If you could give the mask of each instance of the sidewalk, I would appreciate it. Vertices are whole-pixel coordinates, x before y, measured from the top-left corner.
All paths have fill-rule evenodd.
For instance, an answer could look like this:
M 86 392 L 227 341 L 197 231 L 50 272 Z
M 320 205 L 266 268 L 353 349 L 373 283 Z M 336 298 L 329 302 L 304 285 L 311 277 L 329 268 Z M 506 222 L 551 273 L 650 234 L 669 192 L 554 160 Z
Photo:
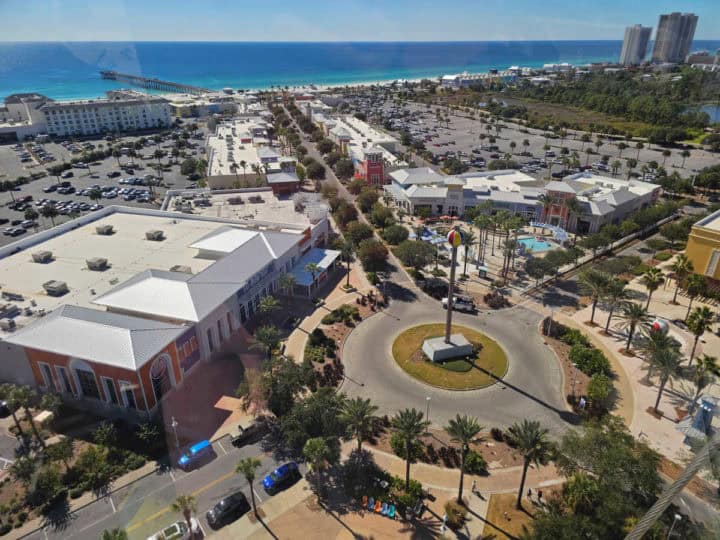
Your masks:
M 347 292 L 341 288 L 347 281 L 344 276 L 335 287 L 327 296 L 323 305 L 314 310 L 312 314 L 303 319 L 290 335 L 285 344 L 285 356 L 292 356 L 295 361 L 299 363 L 303 361 L 305 348 L 309 334 L 321 323 L 322 318 L 334 309 L 348 303 L 354 303 L 359 294 L 365 293 L 371 289 L 366 277 L 356 262 L 351 264 L 350 283 L 357 291 Z

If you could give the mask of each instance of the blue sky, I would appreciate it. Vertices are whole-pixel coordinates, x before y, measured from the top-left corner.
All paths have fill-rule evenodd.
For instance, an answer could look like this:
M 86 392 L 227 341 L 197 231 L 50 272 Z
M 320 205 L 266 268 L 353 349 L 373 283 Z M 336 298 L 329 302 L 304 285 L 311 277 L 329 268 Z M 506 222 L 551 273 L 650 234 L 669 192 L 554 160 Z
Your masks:
M 143 41 L 440 41 L 622 39 L 624 26 L 639 23 L 655 28 L 659 14 L 674 11 L 690 11 L 700 16 L 695 39 L 720 39 L 720 0 L 679 1 L 653 0 L 513 0 L 226 0 L 0 0 L 0 41 Z

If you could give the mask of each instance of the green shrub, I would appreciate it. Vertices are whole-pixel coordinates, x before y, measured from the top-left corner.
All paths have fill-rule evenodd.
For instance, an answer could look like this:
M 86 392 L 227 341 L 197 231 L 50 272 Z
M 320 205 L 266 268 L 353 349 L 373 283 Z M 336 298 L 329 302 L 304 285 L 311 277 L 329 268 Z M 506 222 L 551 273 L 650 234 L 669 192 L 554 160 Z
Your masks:
M 642 275 L 648 270 L 652 267 L 644 263 L 641 263 L 632 269 L 632 273 L 636 276 L 638 276 Z
M 304 358 L 312 362 L 323 363 L 325 360 L 325 349 L 322 347 L 312 346 L 308 345 L 305 350 L 305 354 Z
M 376 285 L 378 282 L 377 274 L 371 271 L 366 273 L 366 276 L 368 280 L 371 285 Z
M 383 231 L 381 235 L 384 240 L 393 245 L 398 245 L 407 239 L 409 235 L 407 228 L 401 225 L 396 224 L 388 227 Z
M 12 526 L 9 522 L 0 526 L 0 536 L 2 536 L 6 535 L 12 530 Z
M 566 327 L 565 331 L 560 340 L 568 345 L 572 346 L 578 344 L 586 347 L 590 347 L 590 343 L 586 336 L 583 333 L 576 329 Z
M 69 495 L 71 499 L 76 499 L 80 497 L 84 492 L 85 491 L 83 487 L 78 486 L 73 488 L 69 490 Z
M 447 276 L 447 273 L 443 270 L 440 268 L 436 268 L 438 269 L 433 269 L 432 274 L 435 277 L 443 277 Z
M 469 474 L 478 475 L 482 475 L 487 474 L 487 463 L 482 455 L 470 449 L 467 454 L 465 460 L 465 471 Z
M 129 470 L 136 470 L 140 468 L 144 465 L 146 460 L 141 456 L 137 454 L 131 454 L 126 458 L 125 463 L 125 467 Z
M 394 453 L 405 460 L 406 455 L 405 448 L 405 441 L 400 433 L 395 433 L 391 436 L 390 445 Z M 410 461 L 415 462 L 422 457 L 424 450 L 423 444 L 416 440 L 410 450 Z
M 569 356 L 570 361 L 574 363 L 584 373 L 591 377 L 596 374 L 601 373 L 611 377 L 612 371 L 609 361 L 601 351 L 597 349 L 584 346 L 580 344 L 572 345 Z
M 27 520 L 28 516 L 28 512 L 24 511 L 21 511 L 17 516 L 19 523 L 23 523 Z
M 654 258 L 659 261 L 663 262 L 668 260 L 673 257 L 672 253 L 665 251 L 656 254 Z
M 462 505 L 458 503 L 454 498 L 445 503 L 445 512 L 447 516 L 447 524 L 451 529 L 456 530 L 460 529 L 464 523 L 468 510 Z

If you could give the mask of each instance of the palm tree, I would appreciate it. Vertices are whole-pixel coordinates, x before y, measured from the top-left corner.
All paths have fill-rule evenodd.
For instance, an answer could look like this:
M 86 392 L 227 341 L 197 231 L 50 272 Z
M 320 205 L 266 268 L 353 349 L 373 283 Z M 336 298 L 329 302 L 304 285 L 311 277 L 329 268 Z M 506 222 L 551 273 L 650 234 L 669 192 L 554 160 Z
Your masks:
M 405 485 L 405 490 L 409 491 L 410 473 L 410 465 L 412 457 L 412 450 L 419 438 L 425 434 L 430 422 L 425 420 L 422 412 L 413 408 L 400 410 L 393 418 L 391 423 L 393 430 L 400 434 L 404 442 L 406 466 Z
M 292 294 L 296 281 L 295 275 L 288 273 L 282 275 L 279 279 L 279 284 L 282 289 L 285 290 L 288 296 L 292 296 Z
M 24 441 L 24 432 L 17 416 L 17 410 L 20 406 L 19 400 L 15 393 L 16 385 L 9 383 L 4 383 L 0 385 L 0 397 L 6 402 L 15 423 L 19 435 Z
M 476 418 L 457 414 L 455 419 L 449 420 L 448 425 L 443 428 L 451 437 L 451 441 L 460 444 L 461 456 L 460 476 L 457 503 L 463 504 L 462 496 L 466 457 L 469 449 L 469 444 L 475 440 L 478 434 L 483 428 Z
M 686 292 L 689 297 L 689 303 L 685 319 L 687 320 L 691 311 L 693 300 L 705 291 L 706 283 L 704 276 L 697 274 L 692 274 L 687 278 L 686 285 Z
M 679 352 L 680 343 L 667 333 L 654 331 L 645 327 L 641 330 L 643 337 L 642 341 L 638 344 L 638 348 L 647 362 L 650 362 L 652 356 L 657 354 L 661 351 L 671 349 Z
M 27 487 L 32 483 L 37 464 L 35 458 L 28 456 L 22 456 L 15 460 L 10 467 L 10 473 L 15 480 L 18 481 Z
M 590 323 L 594 324 L 594 317 L 597 304 L 599 300 L 605 292 L 611 279 L 610 275 L 599 270 L 592 268 L 582 272 L 579 276 L 578 281 L 580 286 L 580 290 L 591 298 L 592 304 L 591 318 Z
M 511 153 L 514 154 L 514 151 L 517 145 L 518 144 L 513 141 L 512 140 L 509 144 L 510 150 L 511 148 Z
M 648 375 L 655 373 L 659 375 L 659 389 L 656 401 L 654 407 L 654 413 L 659 414 L 658 408 L 665 386 L 672 375 L 678 372 L 681 359 L 680 353 L 674 348 L 662 348 L 657 350 L 649 356 Z
M 487 236 L 487 231 L 491 223 L 491 217 L 485 213 L 479 215 L 474 219 L 473 224 L 479 229 L 478 242 L 478 262 L 484 262 L 485 258 L 484 256 L 486 243 L 486 237 L 484 241 L 483 236 Z
M 631 176 L 632 171 L 637 167 L 637 160 L 633 158 L 626 159 L 627 175 L 628 180 Z
M 340 250 L 342 258 L 346 263 L 346 289 L 350 289 L 350 266 L 353 257 L 354 247 L 351 241 L 346 240 L 343 244 Z
M 619 170 L 622 166 L 622 162 L 618 160 L 614 160 L 611 165 L 611 169 L 612 173 L 613 176 L 617 175 L 617 174 Z
M 660 269 L 652 267 L 648 269 L 643 275 L 640 282 L 645 286 L 648 292 L 648 296 L 646 305 L 646 309 L 649 309 L 649 306 L 653 292 L 657 290 L 664 282 L 664 278 Z
M 112 157 L 114 157 L 116 159 L 118 167 L 120 167 L 120 158 L 122 154 L 121 153 L 119 149 L 116 148 L 112 150 Z
M 690 355 L 688 366 L 689 368 L 691 366 L 696 350 L 697 345 L 700 338 L 710 327 L 715 318 L 715 316 L 711 310 L 706 306 L 696 308 L 687 319 L 686 323 L 689 329 L 694 336 L 693 346 Z
M 104 530 L 99 540 L 128 540 L 128 536 L 127 532 L 123 529 L 117 528 L 113 528 L 115 529 Z
M 244 177 L 246 175 L 246 171 L 247 163 L 245 160 L 241 160 L 239 163 L 240 167 L 243 169 L 243 173 Z
M 273 350 L 278 346 L 280 339 L 280 332 L 275 326 L 269 325 L 258 327 L 254 334 L 255 342 L 250 348 L 255 348 L 260 350 L 267 354 L 268 359 L 270 359 Z
M 662 166 L 665 167 L 666 159 L 671 155 L 671 151 L 667 149 L 665 149 L 662 151 L 663 159 Z
M 462 244 L 464 248 L 464 261 L 463 274 L 467 276 L 467 265 L 469 257 L 469 251 L 476 239 L 476 238 L 472 230 L 468 229 L 469 230 L 463 230 L 461 235 L 462 239 Z
M 671 269 L 675 275 L 676 286 L 672 302 L 673 304 L 677 304 L 676 299 L 680 286 L 694 270 L 693 264 L 684 253 L 678 255 L 672 265 Z
M 682 159 L 681 169 L 682 168 L 684 168 L 685 162 L 688 157 L 690 157 L 691 154 L 689 150 L 685 149 L 680 152 Z
M 378 409 L 369 398 L 365 399 L 358 397 L 344 401 L 340 419 L 347 427 L 347 435 L 355 438 L 358 444 L 357 451 L 361 453 L 363 440 L 371 436 L 378 422 L 378 417 L 374 415 Z
M 704 355 L 698 359 L 693 377 L 693 381 L 696 387 L 696 391 L 689 408 L 689 413 L 692 414 L 703 389 L 713 382 L 716 378 L 720 376 L 720 366 L 717 362 L 717 358 L 708 355 Z
M 40 209 L 40 214 L 45 218 L 50 218 L 53 227 L 55 226 L 54 219 L 56 217 L 60 214 L 57 209 L 53 204 L 47 204 Z
M 94 188 L 92 189 L 91 189 L 88 195 L 88 196 L 92 201 L 96 202 L 102 198 L 102 191 L 98 188 Z
M 635 146 L 637 150 L 636 160 L 640 160 L 639 159 L 640 150 L 644 148 L 644 144 L 642 142 L 638 142 Z
M 582 152 L 584 148 L 584 144 L 588 142 L 590 142 L 591 138 L 589 134 L 588 133 L 584 133 L 581 137 L 581 147 L 580 151 Z
M 608 284 L 603 294 L 603 299 L 608 311 L 608 316 L 605 328 L 605 334 L 609 333 L 609 328 L 615 309 L 625 304 L 628 300 L 628 292 L 626 288 L 627 283 L 623 280 L 618 278 L 613 278 Z
M 335 462 L 339 456 L 339 445 L 336 441 L 332 443 L 324 437 L 315 437 L 307 440 L 303 448 L 303 454 L 307 461 L 309 466 L 316 476 L 318 491 L 317 490 L 318 503 L 320 499 L 323 490 L 322 475 L 323 470 L 327 467 L 328 463 Z
M 647 310 L 640 304 L 631 302 L 624 305 L 621 312 L 620 317 L 624 322 L 622 325 L 628 329 L 628 337 L 625 350 L 629 351 L 630 347 L 635 331 L 639 324 L 644 323 L 649 317 Z
M 280 303 L 278 299 L 273 296 L 268 295 L 261 299 L 258 309 L 258 311 L 264 318 L 268 318 L 272 313 L 281 309 Z
M 623 151 L 628 148 L 628 145 L 626 143 L 622 142 L 621 142 L 617 144 L 617 146 L 619 151 L 618 158 L 621 159 Z
M 260 459 L 253 457 L 246 457 L 248 458 L 241 459 L 236 466 L 235 472 L 243 475 L 249 485 L 251 497 L 252 506 L 255 516 L 258 516 L 257 511 L 253 483 L 255 479 L 256 470 L 261 464 Z
M 172 504 L 171 507 L 174 512 L 181 513 L 185 518 L 188 528 L 191 533 L 191 538 L 195 536 L 192 530 L 192 524 L 191 519 L 192 513 L 196 512 L 196 506 L 195 497 L 191 495 L 179 495 Z
M 321 270 L 320 266 L 316 263 L 311 262 L 311 263 L 306 264 L 304 270 L 312 275 L 312 284 L 316 284 L 315 283 L 316 276 Z
M 39 432 L 33 418 L 30 408 L 37 398 L 37 391 L 26 386 L 15 386 L 12 391 L 18 406 L 24 409 L 26 419 L 30 425 L 35 436 L 44 450 L 46 445 Z
M 548 430 L 542 427 L 538 421 L 530 421 L 526 419 L 519 423 L 515 423 L 508 429 L 506 434 L 508 438 L 517 449 L 523 455 L 523 470 L 516 505 L 517 510 L 523 509 L 521 503 L 527 471 L 531 463 L 536 465 L 546 465 L 552 455 L 553 445 L 547 438 Z

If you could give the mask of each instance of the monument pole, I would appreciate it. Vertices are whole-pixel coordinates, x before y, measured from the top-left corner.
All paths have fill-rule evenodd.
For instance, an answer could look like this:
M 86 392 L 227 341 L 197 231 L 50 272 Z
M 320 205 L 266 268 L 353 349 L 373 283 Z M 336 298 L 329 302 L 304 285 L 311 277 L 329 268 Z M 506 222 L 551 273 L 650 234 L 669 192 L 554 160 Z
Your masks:
M 445 343 L 450 344 L 452 317 L 454 294 L 454 287 L 457 256 L 457 249 L 462 243 L 462 236 L 458 228 L 456 227 L 448 233 L 447 238 L 448 242 L 452 248 L 451 253 L 451 260 L 448 297 L 445 332 Z

